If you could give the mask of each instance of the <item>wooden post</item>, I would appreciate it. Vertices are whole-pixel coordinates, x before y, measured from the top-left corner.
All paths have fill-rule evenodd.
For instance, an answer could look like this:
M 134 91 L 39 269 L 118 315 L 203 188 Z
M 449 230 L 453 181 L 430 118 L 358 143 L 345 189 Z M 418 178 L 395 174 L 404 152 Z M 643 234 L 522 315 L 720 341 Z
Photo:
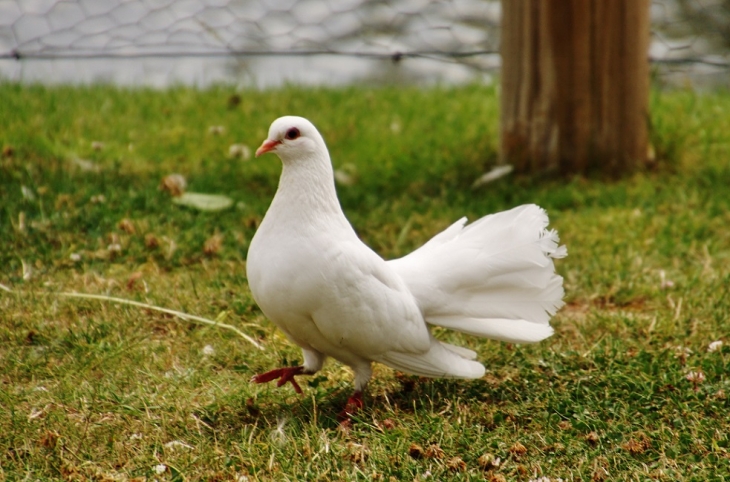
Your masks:
M 649 0 L 502 0 L 501 155 L 503 162 L 512 164 L 521 172 L 556 171 L 564 173 L 581 173 L 597 171 L 616 176 L 644 162 L 647 156 L 647 134 L 649 81 L 648 50 L 650 30 L 649 17 Z

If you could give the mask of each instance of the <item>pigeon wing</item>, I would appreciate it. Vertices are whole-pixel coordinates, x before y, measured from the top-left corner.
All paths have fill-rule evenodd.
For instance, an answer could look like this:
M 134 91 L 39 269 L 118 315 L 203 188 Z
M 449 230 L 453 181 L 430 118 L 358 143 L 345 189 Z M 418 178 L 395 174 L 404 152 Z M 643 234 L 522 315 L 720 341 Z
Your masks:
M 414 299 L 403 281 L 388 265 L 385 261 L 357 239 L 351 242 L 332 245 L 327 249 L 326 268 L 319 273 L 320 283 L 325 283 L 318 292 L 319 301 L 311 316 L 322 336 L 330 343 L 340 349 L 344 349 L 371 360 L 386 352 L 422 353 L 428 350 L 431 343 L 428 328 Z

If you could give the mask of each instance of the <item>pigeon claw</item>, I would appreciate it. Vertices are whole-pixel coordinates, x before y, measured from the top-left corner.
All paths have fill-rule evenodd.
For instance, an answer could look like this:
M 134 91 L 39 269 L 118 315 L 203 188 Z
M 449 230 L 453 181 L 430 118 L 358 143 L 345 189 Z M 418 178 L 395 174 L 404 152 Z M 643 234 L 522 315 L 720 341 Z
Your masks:
M 338 414 L 338 419 L 343 427 L 348 427 L 352 424 L 351 416 L 363 408 L 363 395 L 362 391 L 356 391 L 349 397 L 344 409 Z
M 255 383 L 266 383 L 278 379 L 277 387 L 281 387 L 288 382 L 291 383 L 295 391 L 299 394 L 303 393 L 301 388 L 294 378 L 296 376 L 304 373 L 304 366 L 297 366 L 295 367 L 285 367 L 272 370 L 265 373 L 256 375 L 251 378 L 251 381 Z

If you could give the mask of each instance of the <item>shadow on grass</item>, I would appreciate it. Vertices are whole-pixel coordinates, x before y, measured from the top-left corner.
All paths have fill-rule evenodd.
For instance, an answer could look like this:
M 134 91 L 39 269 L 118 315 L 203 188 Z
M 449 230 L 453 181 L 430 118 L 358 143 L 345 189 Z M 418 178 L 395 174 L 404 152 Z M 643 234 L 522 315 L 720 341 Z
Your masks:
M 288 387 L 271 387 L 271 392 L 267 391 L 253 397 L 232 395 L 195 413 L 196 417 L 216 431 L 237 432 L 248 426 L 273 429 L 285 421 L 294 419 L 300 425 L 314 425 L 321 429 L 338 429 L 340 425 L 338 418 L 352 392 L 350 385 L 328 389 L 307 387 L 303 395 L 298 396 Z M 428 417 L 438 417 L 450 411 L 466 400 L 491 405 L 499 405 L 509 398 L 509 394 L 482 381 L 433 379 L 397 374 L 395 379 L 386 390 L 373 393 L 366 390 L 364 398 L 364 408 L 352 417 L 355 423 L 374 423 L 378 425 L 389 419 Z

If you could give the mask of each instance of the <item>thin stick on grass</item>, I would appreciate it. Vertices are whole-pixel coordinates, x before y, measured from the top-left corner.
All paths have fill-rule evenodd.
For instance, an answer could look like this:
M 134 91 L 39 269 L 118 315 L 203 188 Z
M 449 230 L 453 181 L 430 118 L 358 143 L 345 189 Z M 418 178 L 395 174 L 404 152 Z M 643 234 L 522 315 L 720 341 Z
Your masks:
M 207 325 L 231 330 L 259 349 L 263 350 L 263 347 L 252 338 L 244 333 L 234 326 L 178 311 L 149 304 L 131 300 L 103 295 L 90 294 L 70 292 L 61 292 L 59 293 L 45 293 L 43 294 L 56 295 L 62 297 L 88 299 L 129 305 L 152 310 L 176 316 L 186 321 L 191 321 Z M 4 285 L 0 283 L 0 289 L 10 293 L 18 293 Z

